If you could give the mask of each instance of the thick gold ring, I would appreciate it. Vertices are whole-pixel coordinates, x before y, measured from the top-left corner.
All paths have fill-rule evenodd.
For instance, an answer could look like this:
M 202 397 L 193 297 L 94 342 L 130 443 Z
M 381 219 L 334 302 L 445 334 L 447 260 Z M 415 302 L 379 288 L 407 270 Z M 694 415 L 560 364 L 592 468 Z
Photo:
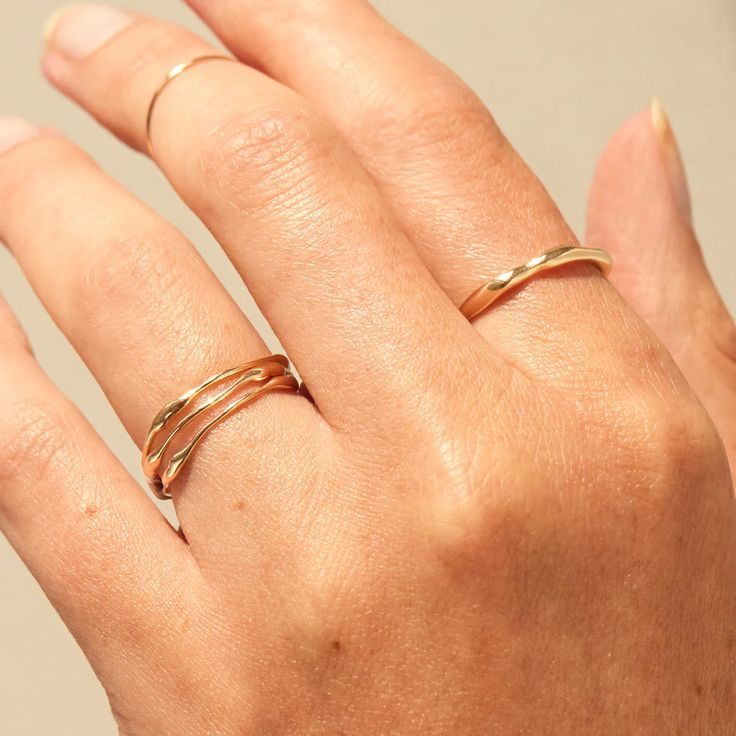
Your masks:
M 543 271 L 553 269 L 574 262 L 589 262 L 597 266 L 606 277 L 612 266 L 612 258 L 606 250 L 567 245 L 551 249 L 523 264 L 503 273 L 476 289 L 458 308 L 469 321 L 488 308 L 505 293 Z
M 142 449 L 142 465 L 144 474 L 153 493 L 162 500 L 171 498 L 170 485 L 176 478 L 198 444 L 213 427 L 235 412 L 271 391 L 299 392 L 299 383 L 290 371 L 288 359 L 282 355 L 273 355 L 222 372 L 212 376 L 165 406 L 154 418 Z M 207 420 L 198 430 L 192 422 L 199 418 Z M 184 443 L 180 449 L 175 449 L 173 445 L 177 439 Z M 227 384 L 216 393 L 210 393 L 221 384 Z M 206 419 L 210 409 L 214 415 L 211 419 Z
M 221 60 L 234 62 L 236 60 L 229 56 L 217 54 L 211 54 L 198 57 L 177 65 L 170 70 L 163 81 L 153 95 L 149 104 L 146 120 L 146 142 L 147 150 L 153 159 L 154 153 L 151 134 L 152 128 L 152 122 L 154 110 L 161 95 L 171 82 L 188 70 L 200 64 L 212 61 Z

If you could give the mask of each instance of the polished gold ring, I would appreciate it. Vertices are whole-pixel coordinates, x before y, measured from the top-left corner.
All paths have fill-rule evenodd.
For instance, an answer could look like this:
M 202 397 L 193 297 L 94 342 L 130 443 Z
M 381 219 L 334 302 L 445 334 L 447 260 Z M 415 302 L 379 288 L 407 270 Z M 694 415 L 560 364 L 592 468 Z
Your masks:
M 609 253 L 602 249 L 573 246 L 560 246 L 547 251 L 525 263 L 501 274 L 476 289 L 458 308 L 469 321 L 485 310 L 504 294 L 543 271 L 550 270 L 574 262 L 588 262 L 597 266 L 606 277 L 612 266 L 612 259 Z
M 162 499 L 171 498 L 170 486 L 179 474 L 195 448 L 211 429 L 226 418 L 271 391 L 299 392 L 299 383 L 290 371 L 288 359 L 282 355 L 273 355 L 222 372 L 212 376 L 165 406 L 155 417 L 146 438 L 142 452 L 142 465 L 144 474 L 154 495 Z M 206 421 L 197 429 L 194 423 L 199 418 Z M 184 444 L 178 449 L 173 448 L 177 439 Z M 224 388 L 212 393 L 220 384 L 226 384 Z M 207 420 L 209 413 L 215 414 Z
M 222 60 L 234 62 L 236 60 L 229 56 L 218 54 L 211 54 L 198 57 L 177 65 L 170 70 L 163 81 L 153 95 L 149 104 L 146 119 L 146 144 L 149 154 L 154 158 L 154 153 L 151 134 L 153 114 L 157 103 L 160 97 L 164 91 L 173 80 L 180 76 L 186 71 L 200 64 L 212 61 Z

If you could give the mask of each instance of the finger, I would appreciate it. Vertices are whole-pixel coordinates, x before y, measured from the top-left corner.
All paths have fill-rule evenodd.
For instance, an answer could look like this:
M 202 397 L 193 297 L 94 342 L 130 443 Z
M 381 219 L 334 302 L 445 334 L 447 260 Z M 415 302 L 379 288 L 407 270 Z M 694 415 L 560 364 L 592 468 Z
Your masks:
M 590 196 L 587 230 L 588 243 L 594 245 L 607 244 L 615 256 L 617 268 L 613 277 L 619 290 L 662 340 L 707 408 L 727 445 L 732 467 L 736 467 L 736 328 L 709 274 L 692 227 L 691 205 L 684 169 L 673 132 L 660 103 L 655 100 L 651 106 L 624 124 L 610 141 L 598 165 Z
M 199 383 L 212 368 L 229 367 L 266 351 L 263 342 L 184 236 L 112 181 L 80 150 L 58 135 L 38 131 L 22 145 L 6 153 L 0 164 L 0 190 L 5 206 L 0 217 L 0 233 L 51 314 L 70 338 L 101 383 L 134 439 L 140 444 L 156 411 L 185 387 Z M 42 218 L 38 213 L 54 213 Z
M 245 0 L 187 0 L 236 54 L 304 95 L 341 130 L 385 196 L 440 285 L 457 305 L 482 283 L 548 249 L 577 240 L 544 187 L 510 145 L 481 101 L 452 73 L 392 27 L 365 0 L 344 0 L 324 3 Z M 616 364 L 610 353 L 622 353 L 622 334 L 628 328 L 627 341 L 635 340 L 623 308 L 594 267 L 572 267 L 529 283 L 523 291 L 475 320 L 476 327 L 510 358 L 530 373 L 553 381 L 561 371 L 565 385 L 580 366 L 609 373 Z
M 0 157 L 0 196 L 5 205 L 0 213 L 0 236 L 9 246 L 45 306 L 86 362 L 139 446 L 155 414 L 165 404 L 210 375 L 268 353 L 259 336 L 193 248 L 180 233 L 107 177 L 85 154 L 58 135 L 27 127 L 27 138 Z M 201 515 L 201 503 L 213 503 L 212 478 L 224 484 L 230 456 L 242 456 L 244 444 L 257 436 L 258 427 L 291 428 L 296 435 L 313 433 L 317 415 L 307 400 L 300 397 L 271 394 L 249 408 L 247 421 L 233 417 L 204 442 L 192 460 L 189 487 L 204 490 L 177 499 L 179 515 L 188 532 L 196 519 L 197 526 L 218 524 L 214 514 Z M 0 120 L 0 132 L 20 123 Z
M 32 357 L 24 335 L 4 302 L 0 302 L 0 394 L 4 398 L 0 417 L 0 528 L 37 580 L 78 641 L 109 692 L 132 687 L 142 696 L 141 688 L 152 687 L 154 677 L 175 677 L 170 658 L 178 655 L 180 632 L 161 627 L 161 622 L 191 616 L 200 577 L 189 550 L 73 406 L 53 386 Z
M 170 84 L 158 101 L 153 120 L 153 140 L 157 161 L 190 206 L 201 216 L 225 248 L 304 377 L 315 400 L 331 422 L 365 423 L 366 416 L 394 414 L 397 401 L 411 406 L 429 399 L 421 387 L 423 374 L 453 371 L 445 363 L 447 342 L 436 337 L 451 334 L 460 359 L 477 360 L 480 343 L 436 285 L 385 209 L 383 200 L 342 139 L 296 94 L 244 65 L 220 61 L 196 66 Z M 125 30 L 107 19 L 104 44 L 91 53 L 76 37 L 82 27 L 89 33 L 90 16 L 75 8 L 62 17 L 53 33 L 45 68 L 52 80 L 122 137 L 141 149 L 145 147 L 145 120 L 150 99 L 169 68 L 213 50 L 184 30 L 145 18 L 130 19 Z M 395 370 L 414 355 L 413 372 Z M 106 36 L 111 27 L 118 31 L 111 40 Z

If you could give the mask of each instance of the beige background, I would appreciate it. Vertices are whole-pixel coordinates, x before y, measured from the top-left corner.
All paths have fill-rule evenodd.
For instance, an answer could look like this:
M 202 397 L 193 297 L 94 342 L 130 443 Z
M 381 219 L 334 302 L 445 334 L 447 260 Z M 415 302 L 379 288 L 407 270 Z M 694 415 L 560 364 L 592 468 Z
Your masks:
M 736 282 L 733 235 L 736 230 L 736 187 L 733 180 L 736 150 L 736 1 L 724 0 L 381 0 L 378 4 L 388 17 L 458 71 L 484 98 L 509 136 L 545 181 L 573 225 L 582 233 L 586 195 L 597 154 L 619 123 L 657 95 L 664 100 L 680 141 L 691 181 L 697 225 L 710 266 L 732 310 L 736 305 Z M 82 655 L 31 578 L 4 541 L 0 539 L 0 732 L 2 736 L 116 734 L 103 693 Z M 38 68 L 43 20 L 57 6 L 53 0 L 1 1 L 0 6 L 0 114 L 22 114 L 37 122 L 52 123 L 88 148 L 111 173 L 155 206 L 193 238 L 252 315 L 253 308 L 224 258 L 146 160 L 130 153 L 43 82 Z M 88 373 L 44 314 L 8 254 L 0 250 L 0 287 L 26 326 L 39 357 L 51 375 L 82 408 L 132 470 L 137 473 L 137 455 Z M 118 4 L 147 11 L 198 28 L 200 24 L 179 0 L 132 0 Z

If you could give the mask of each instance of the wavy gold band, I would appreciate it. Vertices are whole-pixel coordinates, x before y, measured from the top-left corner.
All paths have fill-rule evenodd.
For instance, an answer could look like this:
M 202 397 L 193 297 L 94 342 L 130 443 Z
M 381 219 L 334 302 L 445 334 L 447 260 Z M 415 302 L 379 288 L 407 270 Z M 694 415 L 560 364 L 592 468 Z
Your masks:
M 572 246 L 560 246 L 545 252 L 522 265 L 501 274 L 474 291 L 458 308 L 469 321 L 488 308 L 505 293 L 541 272 L 575 262 L 590 262 L 597 266 L 607 276 L 612 266 L 612 259 L 608 252 L 601 249 Z
M 275 355 L 247 363 L 212 376 L 168 404 L 156 415 L 145 441 L 142 452 L 142 467 L 150 488 L 158 498 L 167 499 L 171 497 L 169 489 L 197 445 L 212 428 L 227 417 L 271 391 L 284 391 L 299 392 L 299 382 L 288 370 L 289 363 L 285 356 Z M 205 417 L 210 408 L 215 414 L 198 429 L 193 426 L 194 420 Z M 177 438 L 185 444 L 175 451 L 172 446 Z M 209 393 L 222 384 L 227 384 L 215 393 Z M 168 429 L 168 434 L 161 440 L 160 436 Z M 166 462 L 165 469 L 161 470 L 165 457 Z
M 147 149 L 152 158 L 154 157 L 154 151 L 152 141 L 152 123 L 153 115 L 157 102 L 164 91 L 172 81 L 181 75 L 186 71 L 200 64 L 212 61 L 222 60 L 234 62 L 237 61 L 229 56 L 217 54 L 211 54 L 198 57 L 177 65 L 170 70 L 163 81 L 153 95 L 149 104 L 146 119 L 146 143 Z

